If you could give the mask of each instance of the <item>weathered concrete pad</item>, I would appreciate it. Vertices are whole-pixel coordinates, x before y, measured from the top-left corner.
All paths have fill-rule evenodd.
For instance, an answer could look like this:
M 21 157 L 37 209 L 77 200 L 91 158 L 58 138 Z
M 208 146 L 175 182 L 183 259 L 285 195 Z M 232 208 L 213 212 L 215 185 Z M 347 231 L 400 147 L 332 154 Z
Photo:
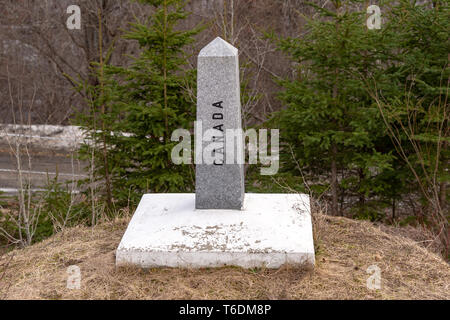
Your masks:
M 142 199 L 124 235 L 116 253 L 116 266 L 132 265 L 144 268 L 157 267 L 184 267 L 188 268 L 219 267 L 229 265 L 247 268 L 258 267 L 277 268 L 285 264 L 313 267 L 315 261 L 309 199 L 308 195 L 284 194 L 245 194 L 244 210 L 195 210 L 195 194 L 146 194 Z

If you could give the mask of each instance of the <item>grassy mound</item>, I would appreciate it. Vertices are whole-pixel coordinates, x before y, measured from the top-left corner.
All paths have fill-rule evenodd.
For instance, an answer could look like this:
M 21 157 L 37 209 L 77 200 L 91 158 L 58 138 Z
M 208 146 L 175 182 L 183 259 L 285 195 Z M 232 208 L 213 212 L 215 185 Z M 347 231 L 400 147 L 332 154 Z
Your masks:
M 229 268 L 192 270 L 180 269 L 159 269 L 143 270 L 115 267 L 115 251 L 126 228 L 129 219 L 122 219 L 100 225 L 92 229 L 80 227 L 68 230 L 45 241 L 28 248 L 11 252 L 1 258 L 4 270 L 0 269 L 0 296 L 9 299 L 450 299 L 450 266 L 437 255 L 420 246 L 409 238 L 393 235 L 370 223 L 332 217 L 320 216 L 315 219 L 316 255 L 317 264 L 314 272 L 285 266 L 278 270 Z M 82 279 L 80 291 L 66 289 L 67 268 L 72 265 L 81 267 Z M 381 269 L 382 289 L 373 291 L 367 288 L 366 281 L 370 275 L 366 271 L 370 265 L 376 265 Z

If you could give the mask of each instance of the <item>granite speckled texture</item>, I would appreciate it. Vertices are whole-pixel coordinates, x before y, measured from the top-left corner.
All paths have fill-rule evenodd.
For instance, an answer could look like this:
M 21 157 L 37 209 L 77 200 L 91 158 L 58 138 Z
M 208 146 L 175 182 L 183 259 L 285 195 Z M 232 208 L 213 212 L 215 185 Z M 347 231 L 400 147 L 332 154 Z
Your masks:
M 215 158 L 214 164 L 203 163 L 199 165 L 199 158 L 203 159 L 203 152 L 213 141 L 205 141 L 196 135 L 196 193 L 196 209 L 230 209 L 241 210 L 243 205 L 245 192 L 244 187 L 244 168 L 242 159 L 236 159 L 238 153 L 235 152 L 233 164 L 226 164 L 230 162 L 225 152 L 226 140 L 225 134 L 227 129 L 242 129 L 240 94 L 239 71 L 238 50 L 219 37 L 202 49 L 198 57 L 198 81 L 197 104 L 197 122 L 201 121 L 202 127 L 202 138 L 208 130 L 212 130 L 214 136 L 221 139 L 215 140 L 217 153 L 211 153 Z M 198 143 L 202 143 L 202 148 L 198 148 Z

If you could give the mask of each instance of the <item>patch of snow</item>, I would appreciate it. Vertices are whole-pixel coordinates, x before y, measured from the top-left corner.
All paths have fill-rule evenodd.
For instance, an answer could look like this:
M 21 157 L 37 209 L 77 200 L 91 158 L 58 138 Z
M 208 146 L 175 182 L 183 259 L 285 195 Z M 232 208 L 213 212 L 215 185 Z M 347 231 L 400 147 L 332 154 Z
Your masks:
M 0 142 L 11 144 L 17 144 L 15 143 L 34 145 L 45 148 L 56 149 L 72 149 L 70 150 L 78 149 L 81 144 L 85 142 L 85 135 L 82 129 L 77 126 L 36 125 L 21 125 L 7 124 L 5 125 L 0 125 Z

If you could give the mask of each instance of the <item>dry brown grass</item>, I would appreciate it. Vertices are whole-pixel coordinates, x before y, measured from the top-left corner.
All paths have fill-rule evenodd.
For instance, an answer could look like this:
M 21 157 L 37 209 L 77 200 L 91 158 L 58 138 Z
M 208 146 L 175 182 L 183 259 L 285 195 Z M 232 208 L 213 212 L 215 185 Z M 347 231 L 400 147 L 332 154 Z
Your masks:
M 11 299 L 450 299 L 450 266 L 437 255 L 420 246 L 410 239 L 386 233 L 370 223 L 332 217 L 319 216 L 315 222 L 317 264 L 314 271 L 306 271 L 286 266 L 278 270 L 245 270 L 238 268 L 205 269 L 199 270 L 163 269 L 140 270 L 129 268 L 116 269 L 114 263 L 114 253 L 128 222 L 127 218 L 103 224 L 92 229 L 80 227 L 68 230 L 32 247 L 16 251 L 0 286 L 0 291 L 8 289 L 6 298 Z M 382 289 L 377 291 L 367 290 L 366 281 L 369 276 L 366 272 L 368 266 L 376 264 L 382 269 Z M 71 265 L 78 265 L 82 272 L 82 286 L 80 290 L 66 290 L 67 268 Z

